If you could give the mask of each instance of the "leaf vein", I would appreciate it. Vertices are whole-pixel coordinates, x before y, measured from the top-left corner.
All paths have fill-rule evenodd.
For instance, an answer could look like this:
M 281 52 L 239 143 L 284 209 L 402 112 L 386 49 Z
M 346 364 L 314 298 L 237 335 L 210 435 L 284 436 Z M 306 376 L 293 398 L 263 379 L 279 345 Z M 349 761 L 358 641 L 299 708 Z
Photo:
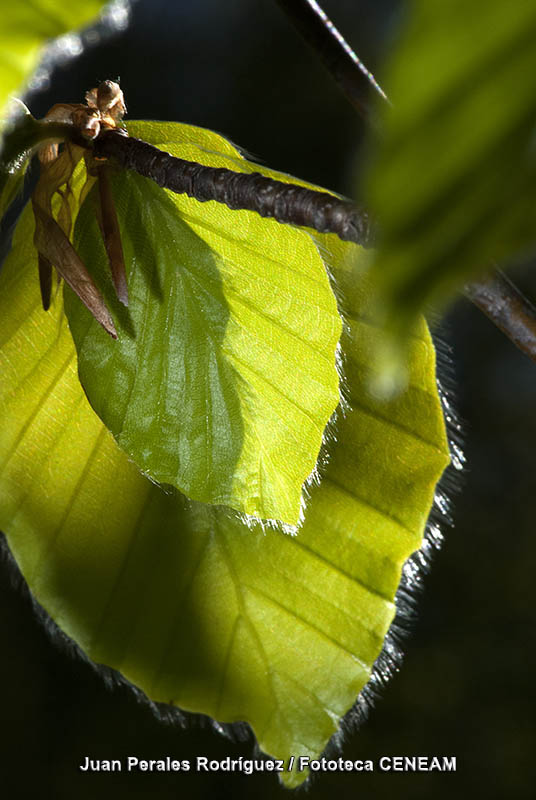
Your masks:
M 349 489 L 332 476 L 325 476 L 323 480 L 329 482 L 337 488 L 378 513 L 387 519 L 390 520 L 407 532 L 414 536 L 415 532 L 403 522 L 394 515 L 371 502 L 369 499 L 364 497 L 353 489 Z

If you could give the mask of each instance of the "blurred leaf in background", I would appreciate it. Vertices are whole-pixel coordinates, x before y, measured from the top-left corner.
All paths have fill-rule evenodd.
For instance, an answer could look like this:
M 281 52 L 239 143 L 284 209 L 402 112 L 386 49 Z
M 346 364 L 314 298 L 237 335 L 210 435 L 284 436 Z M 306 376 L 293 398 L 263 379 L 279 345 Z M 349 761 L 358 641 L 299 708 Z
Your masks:
M 42 46 L 49 40 L 87 24 L 97 15 L 104 4 L 103 0 L 85 0 L 75 3 L 66 3 L 62 0 L 18 0 L 20 1 L 3 5 L 0 18 L 0 114 L 4 111 L 8 97 L 11 93 L 22 89 L 25 82 L 37 64 Z
M 445 0 L 440 3 L 415 0 L 409 4 L 406 21 L 386 68 L 384 85 L 393 105 L 384 114 L 384 136 L 379 143 L 364 184 L 371 211 L 377 216 L 381 230 L 380 246 L 372 272 L 379 291 L 379 312 L 386 322 L 389 339 L 385 354 L 400 354 L 400 346 L 418 313 L 429 303 L 443 304 L 463 282 L 486 269 L 492 260 L 506 262 L 533 248 L 536 238 L 536 4 L 527 0 L 472 0 Z
M 6 164 L 0 158 L 0 220 L 22 188 L 28 161 L 17 159 L 10 163 L 10 157 L 4 149 L 3 135 L 14 128 L 7 121 L 10 117 L 14 121 L 24 110 L 29 113 L 22 104 L 8 102 L 15 92 L 24 92 L 26 82 L 36 68 L 44 46 L 49 41 L 88 24 L 99 12 L 105 3 L 101 0 L 87 0 L 74 4 L 66 4 L 60 0 L 19 0 L 21 1 L 3 5 L 0 16 L 0 152 Z M 65 50 L 74 43 L 65 41 Z

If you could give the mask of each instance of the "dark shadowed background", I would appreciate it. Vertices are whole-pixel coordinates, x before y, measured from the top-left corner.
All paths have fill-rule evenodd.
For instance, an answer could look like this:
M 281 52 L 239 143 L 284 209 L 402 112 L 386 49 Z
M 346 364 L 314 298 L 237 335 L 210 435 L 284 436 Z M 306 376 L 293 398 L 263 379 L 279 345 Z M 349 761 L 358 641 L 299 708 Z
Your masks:
M 455 523 L 428 577 L 402 669 L 386 689 L 364 728 L 345 738 L 344 757 L 376 760 L 382 755 L 457 756 L 456 774 L 329 774 L 318 777 L 310 787 L 310 798 L 329 798 L 336 791 L 344 797 L 448 798 L 453 797 L 534 798 L 536 750 L 534 676 L 536 672 L 534 577 L 536 565 L 536 366 L 520 353 L 476 310 L 461 299 L 448 315 L 448 338 L 454 349 L 457 407 L 464 421 L 467 463 L 463 489 L 454 502 Z M 130 117 L 182 121 L 218 130 L 270 166 L 350 195 L 354 183 L 364 126 L 272 0 L 197 0 L 140 0 L 133 7 L 131 26 L 122 34 L 90 49 L 52 74 L 50 88 L 27 98 L 33 114 L 41 117 L 54 102 L 78 102 L 99 80 L 120 76 Z M 8 568 L 3 564 L 0 579 L 1 704 L 0 783 L 5 797 L 82 798 L 144 798 L 290 797 L 272 776 L 179 774 L 82 774 L 77 768 L 83 758 L 172 757 L 176 758 L 252 756 L 251 742 L 235 744 L 200 724 L 185 730 L 162 724 L 124 688 L 111 692 L 87 665 L 72 658 L 50 641 L 34 617 L 27 597 L 12 587 Z M 395 35 L 406 4 L 400 0 L 324 0 L 324 7 L 370 68 L 378 68 Z M 536 277 L 526 269 L 518 276 L 529 295 L 536 298 Z

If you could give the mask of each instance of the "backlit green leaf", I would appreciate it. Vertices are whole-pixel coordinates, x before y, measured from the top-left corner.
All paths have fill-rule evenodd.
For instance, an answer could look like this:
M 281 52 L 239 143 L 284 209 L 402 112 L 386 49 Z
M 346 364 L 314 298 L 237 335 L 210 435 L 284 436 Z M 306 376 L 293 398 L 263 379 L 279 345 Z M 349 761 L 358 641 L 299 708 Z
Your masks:
M 113 342 L 72 294 L 66 291 L 66 311 L 78 350 L 80 378 L 92 406 L 115 436 L 120 447 L 154 480 L 175 486 L 192 499 L 230 506 L 251 516 L 298 524 L 304 484 L 315 468 L 325 429 L 339 401 L 336 351 L 342 325 L 323 262 L 309 235 L 246 211 L 233 211 L 216 202 L 204 203 L 166 191 L 137 174 L 122 172 L 112 178 L 127 272 L 130 301 L 128 311 L 118 302 L 110 280 L 107 256 L 97 226 L 96 192 L 79 214 L 74 245 L 104 291 L 105 300 L 115 319 L 120 339 Z M 214 133 L 189 126 L 137 122 L 133 131 L 179 156 L 218 166 L 228 164 L 227 152 L 246 172 L 249 167 L 230 144 Z
M 26 80 L 37 65 L 40 51 L 46 41 L 87 24 L 97 15 L 104 4 L 103 0 L 86 0 L 74 3 L 67 3 L 62 0 L 20 0 L 19 2 L 3 3 L 0 19 L 0 116 L 4 111 L 9 94 L 22 89 Z
M 408 18 L 388 63 L 385 85 L 393 105 L 384 115 L 384 130 L 367 180 L 368 201 L 381 226 L 382 240 L 373 272 L 384 303 L 384 311 L 395 338 L 410 324 L 426 302 L 442 302 L 467 279 L 489 267 L 491 260 L 505 261 L 534 246 L 536 195 L 536 3 L 518 0 L 506 3 L 501 0 L 445 0 L 435 3 L 424 0 L 413 0 L 407 7 Z
M 166 493 L 140 475 L 89 406 L 77 379 L 74 349 L 58 296 L 51 312 L 41 311 L 32 244 L 32 217 L 27 208 L 14 235 L 14 247 L 0 276 L 0 522 L 16 559 L 37 600 L 94 661 L 114 667 L 151 697 L 225 721 L 246 720 L 252 727 L 262 749 L 274 757 L 318 756 L 367 680 L 394 613 L 394 597 L 405 558 L 420 545 L 436 482 L 447 461 L 447 445 L 436 387 L 434 350 L 423 321 L 412 343 L 409 389 L 387 405 L 373 401 L 367 393 L 369 339 L 377 334 L 370 321 L 367 288 L 358 282 L 356 266 L 344 258 L 349 249 L 330 237 L 319 237 L 323 247 L 332 249 L 331 263 L 348 317 L 343 344 L 346 362 L 348 410 L 338 416 L 328 469 L 321 486 L 314 487 L 298 537 L 246 527 L 233 512 Z M 288 786 L 299 785 L 307 773 L 282 775 Z

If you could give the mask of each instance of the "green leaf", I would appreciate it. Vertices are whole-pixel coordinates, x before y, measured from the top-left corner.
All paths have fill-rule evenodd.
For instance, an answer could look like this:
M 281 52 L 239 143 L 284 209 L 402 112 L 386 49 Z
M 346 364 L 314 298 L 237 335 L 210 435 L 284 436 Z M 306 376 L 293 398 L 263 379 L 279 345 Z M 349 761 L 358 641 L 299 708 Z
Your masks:
M 21 2 L 3 4 L 0 25 L 0 115 L 3 112 L 9 95 L 17 90 L 21 90 L 25 82 L 37 65 L 41 48 L 46 41 L 87 24 L 97 15 L 104 4 L 103 0 L 83 0 L 83 2 L 67 3 L 62 0 L 21 0 Z
M 368 204 L 380 222 L 382 238 L 373 271 L 393 341 L 407 328 L 426 303 L 443 301 L 466 280 L 489 267 L 491 260 L 510 260 L 535 244 L 536 170 L 535 122 L 536 118 L 536 4 L 522 0 L 506 3 L 501 0 L 445 0 L 441 3 L 413 0 L 408 9 L 408 19 L 387 66 L 385 85 L 393 105 L 384 115 L 384 132 L 367 179 Z
M 141 476 L 91 409 L 77 380 L 75 354 L 58 295 L 51 313 L 41 311 L 32 241 L 32 214 L 26 209 L 15 233 L 13 249 L 0 276 L 0 418 L 0 526 L 35 597 L 92 660 L 115 667 L 154 700 L 166 702 L 225 721 L 246 720 L 252 727 L 262 749 L 275 757 L 318 756 L 367 680 L 394 614 L 394 596 L 405 559 L 420 545 L 436 482 L 448 459 L 443 419 L 436 390 L 434 351 L 424 321 L 412 343 L 409 389 L 387 405 L 373 401 L 365 389 L 371 364 L 367 362 L 368 341 L 377 334 L 370 321 L 368 288 L 357 281 L 357 269 L 347 253 L 366 255 L 327 236 L 319 239 L 332 252 L 331 263 L 348 319 L 343 341 L 346 363 L 348 410 L 338 417 L 326 474 L 321 486 L 315 486 L 297 538 L 255 525 L 250 529 L 230 510 L 188 501 L 177 493 L 167 494 Z M 301 783 L 306 772 L 282 775 L 288 787 Z
M 304 484 L 315 469 L 325 428 L 340 399 L 336 352 L 342 325 L 323 261 L 309 235 L 246 211 L 233 211 L 216 202 L 204 203 L 168 192 L 134 173 L 120 172 L 111 180 L 120 225 L 130 296 L 128 312 L 119 302 L 109 276 L 110 269 L 97 222 L 97 194 L 83 207 L 77 222 L 74 245 L 102 288 L 106 304 L 116 320 L 119 340 L 112 341 L 70 291 L 66 291 L 66 311 L 78 352 L 80 378 L 92 406 L 116 438 L 121 448 L 155 481 L 175 486 L 193 500 L 229 506 L 249 515 L 296 525 L 300 517 Z M 135 123 L 134 131 L 174 154 L 216 166 L 228 164 L 229 153 L 245 171 L 251 168 L 227 142 L 212 132 L 180 125 Z

